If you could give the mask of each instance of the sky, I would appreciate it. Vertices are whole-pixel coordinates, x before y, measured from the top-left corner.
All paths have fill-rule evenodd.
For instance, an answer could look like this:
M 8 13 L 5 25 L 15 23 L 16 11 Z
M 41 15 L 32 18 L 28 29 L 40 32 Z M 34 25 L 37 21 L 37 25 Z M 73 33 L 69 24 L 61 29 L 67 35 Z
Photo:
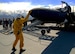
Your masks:
M 14 2 L 31 2 L 31 4 L 36 5 L 40 4 L 41 5 L 45 5 L 52 4 L 56 5 L 62 3 L 60 2 L 61 0 L 0 0 L 1 3 L 5 3 Z M 69 3 L 75 3 L 75 0 L 62 0 L 64 1 L 65 1 Z
M 57 6 L 55 7 L 60 6 L 61 6 L 61 0 L 0 0 L 0 10 L 10 11 L 19 10 L 27 10 L 27 11 L 33 8 L 39 7 L 43 7 L 48 6 L 53 7 Z M 75 0 L 62 0 L 68 3 L 69 5 L 73 5 L 74 7 L 75 3 L 74 5 L 75 1 Z

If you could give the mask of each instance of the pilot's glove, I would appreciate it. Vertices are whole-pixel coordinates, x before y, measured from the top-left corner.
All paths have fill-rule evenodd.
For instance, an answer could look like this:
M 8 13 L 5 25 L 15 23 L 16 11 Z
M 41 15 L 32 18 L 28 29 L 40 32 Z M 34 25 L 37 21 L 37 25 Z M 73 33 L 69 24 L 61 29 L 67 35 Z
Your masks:
M 29 13 L 33 12 L 31 11 L 30 9 Z

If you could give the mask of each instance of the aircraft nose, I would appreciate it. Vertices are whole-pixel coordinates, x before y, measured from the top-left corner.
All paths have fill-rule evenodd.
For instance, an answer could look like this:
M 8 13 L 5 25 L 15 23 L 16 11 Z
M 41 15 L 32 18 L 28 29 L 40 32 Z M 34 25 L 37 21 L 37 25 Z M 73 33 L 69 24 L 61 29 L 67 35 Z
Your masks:
M 32 11 L 30 15 L 33 17 L 35 17 L 37 14 L 38 13 L 37 10 L 33 9 L 30 11 Z

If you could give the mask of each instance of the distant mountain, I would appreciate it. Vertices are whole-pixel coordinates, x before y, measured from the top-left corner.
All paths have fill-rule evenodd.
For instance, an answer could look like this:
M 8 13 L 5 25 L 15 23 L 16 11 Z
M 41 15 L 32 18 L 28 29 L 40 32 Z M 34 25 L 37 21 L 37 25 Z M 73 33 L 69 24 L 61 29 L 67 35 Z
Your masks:
M 22 11 L 20 10 L 15 11 L 11 12 L 11 11 L 8 12 L 0 10 L 0 19 L 5 18 L 16 18 L 20 16 L 24 16 L 24 18 L 27 14 L 27 11 L 23 10 Z M 31 20 L 32 18 L 30 15 L 29 19 Z

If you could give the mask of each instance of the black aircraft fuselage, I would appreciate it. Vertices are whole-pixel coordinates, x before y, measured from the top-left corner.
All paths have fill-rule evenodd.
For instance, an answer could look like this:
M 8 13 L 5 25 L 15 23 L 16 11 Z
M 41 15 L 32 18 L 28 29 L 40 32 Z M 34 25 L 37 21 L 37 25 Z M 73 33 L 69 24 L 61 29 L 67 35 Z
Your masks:
M 64 21 L 66 17 L 67 18 L 68 17 L 66 12 L 62 12 L 58 10 L 54 10 L 45 8 L 34 8 L 36 9 L 32 9 L 32 13 L 30 15 L 36 19 L 38 19 L 38 20 L 48 23 L 46 22 L 55 23 L 60 23 Z M 74 18 L 75 18 L 74 16 L 73 19 Z M 74 19 L 74 20 L 75 20 L 75 19 Z

